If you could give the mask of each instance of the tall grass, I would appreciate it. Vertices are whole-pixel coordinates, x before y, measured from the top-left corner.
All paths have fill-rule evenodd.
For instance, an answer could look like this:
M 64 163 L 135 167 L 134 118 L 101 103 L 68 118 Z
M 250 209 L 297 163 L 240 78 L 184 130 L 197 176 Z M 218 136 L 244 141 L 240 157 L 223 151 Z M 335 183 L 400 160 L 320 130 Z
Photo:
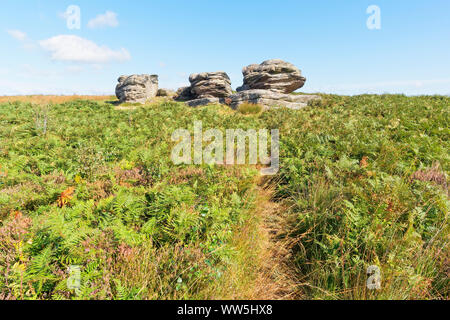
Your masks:
M 448 239 L 449 97 L 365 96 L 354 97 L 324 96 L 323 100 L 300 111 L 278 109 L 244 115 L 225 106 L 189 108 L 182 104 L 164 101 L 141 107 L 119 108 L 101 101 L 80 100 L 56 103 L 45 111 L 45 117 L 35 114 L 41 101 L 0 103 L 0 299 L 213 299 L 224 298 L 383 299 L 446 299 L 449 292 L 448 272 L 449 260 Z M 180 128 L 192 129 L 195 119 L 203 122 L 204 129 L 279 129 L 281 138 L 280 172 L 269 181 L 268 190 L 258 187 L 258 170 L 249 166 L 175 166 L 170 159 L 173 131 Z M 72 265 L 82 266 L 82 287 L 76 291 L 67 288 L 68 267 Z M 367 290 L 367 268 L 373 264 L 381 269 L 381 290 Z
M 447 298 L 449 291 L 448 273 L 449 207 L 446 183 L 437 184 L 432 181 L 421 181 L 412 178 L 421 170 L 432 167 L 437 160 L 441 165 L 441 181 L 449 167 L 449 99 L 442 97 L 371 96 L 347 97 L 330 96 L 298 115 L 279 114 L 268 123 L 290 118 L 284 125 L 281 172 L 278 178 L 278 198 L 289 206 L 292 219 L 290 235 L 299 240 L 293 248 L 301 290 L 305 291 L 310 298 L 327 299 L 420 299 Z M 381 268 L 382 282 L 381 290 L 367 290 L 367 268 L 372 265 Z

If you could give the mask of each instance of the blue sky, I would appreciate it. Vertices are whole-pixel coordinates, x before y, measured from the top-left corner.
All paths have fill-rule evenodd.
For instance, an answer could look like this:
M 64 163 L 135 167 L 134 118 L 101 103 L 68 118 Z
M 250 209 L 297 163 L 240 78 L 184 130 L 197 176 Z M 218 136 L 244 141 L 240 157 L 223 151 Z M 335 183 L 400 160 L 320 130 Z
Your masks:
M 160 75 L 160 87 L 175 89 L 188 83 L 189 74 L 208 71 L 225 71 L 230 75 L 234 88 L 242 84 L 242 67 L 274 58 L 284 59 L 299 67 L 308 81 L 300 91 L 346 94 L 373 93 L 450 94 L 450 0 L 348 0 L 344 1 L 328 0 L 226 0 L 173 0 L 121 1 L 3 0 L 0 15 L 0 95 L 19 94 L 113 94 L 117 78 L 123 74 L 147 73 Z M 70 5 L 78 5 L 81 12 L 81 29 L 68 29 L 65 12 Z M 366 11 L 370 5 L 377 5 L 381 11 L 381 30 L 369 30 L 366 23 L 370 15 Z

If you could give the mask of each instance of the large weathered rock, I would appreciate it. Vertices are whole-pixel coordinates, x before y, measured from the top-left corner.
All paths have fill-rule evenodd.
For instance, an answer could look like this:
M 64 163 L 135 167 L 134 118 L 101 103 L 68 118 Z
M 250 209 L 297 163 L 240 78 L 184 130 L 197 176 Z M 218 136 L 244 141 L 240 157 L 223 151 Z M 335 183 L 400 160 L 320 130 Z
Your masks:
M 259 104 L 263 106 L 267 109 L 279 107 L 286 107 L 292 109 L 300 109 L 307 106 L 310 101 L 314 100 L 321 99 L 319 96 L 313 95 L 303 95 L 285 94 L 277 92 L 266 90 L 256 89 L 254 90 L 250 90 L 242 91 L 232 95 L 227 99 L 230 105 L 233 109 L 237 109 L 240 104 L 246 103 Z
M 224 72 L 211 72 L 207 73 L 192 74 L 189 78 L 191 85 L 190 87 L 185 87 L 179 88 L 174 99 L 177 101 L 184 101 L 199 100 L 187 105 L 198 106 L 202 101 L 208 105 L 208 101 L 218 101 L 219 98 L 225 98 L 232 94 L 231 81 L 228 75 Z
M 156 96 L 158 89 L 158 75 L 143 75 L 139 75 L 121 76 L 118 80 L 119 83 L 116 87 L 116 95 L 120 102 L 145 103 L 147 100 Z
M 228 96 L 232 94 L 231 81 L 228 75 L 224 72 L 211 72 L 207 73 L 192 74 L 189 79 L 191 86 L 191 92 L 196 99 L 207 98 L 223 98 Z
M 271 60 L 268 60 L 259 65 L 255 64 L 247 66 L 243 69 L 244 81 L 244 85 L 236 89 L 239 92 L 254 89 L 264 89 L 287 94 L 292 92 L 304 86 L 306 79 L 302 75 L 300 70 L 292 64 L 278 59 Z

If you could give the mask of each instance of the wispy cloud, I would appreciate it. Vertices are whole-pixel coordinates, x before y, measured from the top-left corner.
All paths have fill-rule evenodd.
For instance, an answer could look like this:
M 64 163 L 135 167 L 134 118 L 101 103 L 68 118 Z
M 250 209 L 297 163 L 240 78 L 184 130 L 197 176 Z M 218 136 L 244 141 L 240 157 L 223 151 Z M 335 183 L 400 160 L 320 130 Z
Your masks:
M 442 88 L 450 84 L 450 78 L 444 78 L 440 79 L 405 80 L 383 81 L 378 82 L 344 83 L 332 85 L 324 85 L 308 86 L 308 92 L 323 92 L 341 94 L 383 93 L 395 93 L 418 94 L 424 94 L 430 91 L 442 94 L 448 94 L 449 91 Z
M 15 30 L 7 30 L 7 33 L 13 38 L 21 43 L 23 48 L 27 50 L 31 50 L 35 48 L 36 46 L 36 44 L 30 39 L 29 39 L 27 34 L 26 33 L 19 30 L 13 29 Z
M 12 37 L 17 40 L 22 42 L 23 41 L 27 40 L 27 35 L 26 33 L 19 30 L 7 30 L 7 33 Z
M 40 46 L 51 54 L 51 58 L 57 61 L 99 64 L 111 62 L 123 62 L 131 59 L 130 53 L 124 48 L 117 50 L 113 50 L 106 46 L 99 46 L 94 42 L 78 36 L 72 35 L 59 35 L 39 42 Z
M 117 17 L 117 13 L 111 11 L 107 11 L 103 14 L 98 15 L 93 19 L 88 22 L 88 28 L 95 29 L 95 28 L 112 27 L 118 27 L 119 23 Z

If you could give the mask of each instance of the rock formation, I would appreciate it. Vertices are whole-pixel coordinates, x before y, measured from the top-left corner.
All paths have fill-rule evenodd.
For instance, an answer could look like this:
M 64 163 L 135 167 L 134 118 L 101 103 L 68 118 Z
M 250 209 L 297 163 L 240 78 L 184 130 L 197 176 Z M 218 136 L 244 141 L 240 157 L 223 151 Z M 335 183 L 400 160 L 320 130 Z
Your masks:
M 306 80 L 302 75 L 300 70 L 292 64 L 278 59 L 266 61 L 259 65 L 252 65 L 248 66 L 243 69 L 244 81 L 244 85 L 237 89 L 238 93 L 232 94 L 230 77 L 224 72 L 218 72 L 194 74 L 189 77 L 191 87 L 184 87 L 179 89 L 174 99 L 178 101 L 184 101 L 188 105 L 193 107 L 216 103 L 227 104 L 236 109 L 241 103 L 249 103 L 260 104 L 267 108 L 284 106 L 293 109 L 299 109 L 305 107 L 310 100 L 320 99 L 320 97 L 312 95 L 295 95 L 291 93 L 300 88 L 305 84 Z
M 121 76 L 118 80 L 119 83 L 116 88 L 116 95 L 121 103 L 125 102 L 138 103 L 145 103 L 147 100 L 156 96 L 158 89 L 158 75 L 132 75 L 130 76 Z
M 190 87 L 183 87 L 178 89 L 175 100 L 180 101 L 185 101 L 188 105 L 192 107 L 214 103 L 224 103 L 224 99 L 232 94 L 231 81 L 228 75 L 224 72 L 210 72 L 206 73 L 192 74 L 189 78 L 191 85 Z
M 235 109 L 242 103 L 253 103 L 262 105 L 266 108 L 285 106 L 292 109 L 299 109 L 307 106 L 309 101 L 320 99 L 320 96 L 310 95 L 295 95 L 291 93 L 300 88 L 305 84 L 306 80 L 302 75 L 300 70 L 292 64 L 278 59 L 268 60 L 259 65 L 255 64 L 243 68 L 244 82 L 243 86 L 237 88 L 238 93 L 234 94 L 229 97 L 231 101 L 230 106 Z
M 244 80 L 244 84 L 236 90 L 239 92 L 254 89 L 260 89 L 269 90 L 281 93 L 289 94 L 304 86 L 306 79 L 302 75 L 300 70 L 292 64 L 278 59 L 274 59 L 272 60 L 268 60 L 259 65 L 255 64 L 247 66 L 243 70 Z
M 191 91 L 196 99 L 209 98 L 224 98 L 232 94 L 231 81 L 228 75 L 224 72 L 212 72 L 210 73 L 206 73 L 192 74 L 189 79 L 191 86 Z
M 240 104 L 247 103 L 258 104 L 264 106 L 266 109 L 280 107 L 285 107 L 296 110 L 307 106 L 308 102 L 316 99 L 320 99 L 320 97 L 313 95 L 303 95 L 285 94 L 268 90 L 254 89 L 252 90 L 248 90 L 242 91 L 232 95 L 228 98 L 229 104 L 233 109 L 237 109 Z

